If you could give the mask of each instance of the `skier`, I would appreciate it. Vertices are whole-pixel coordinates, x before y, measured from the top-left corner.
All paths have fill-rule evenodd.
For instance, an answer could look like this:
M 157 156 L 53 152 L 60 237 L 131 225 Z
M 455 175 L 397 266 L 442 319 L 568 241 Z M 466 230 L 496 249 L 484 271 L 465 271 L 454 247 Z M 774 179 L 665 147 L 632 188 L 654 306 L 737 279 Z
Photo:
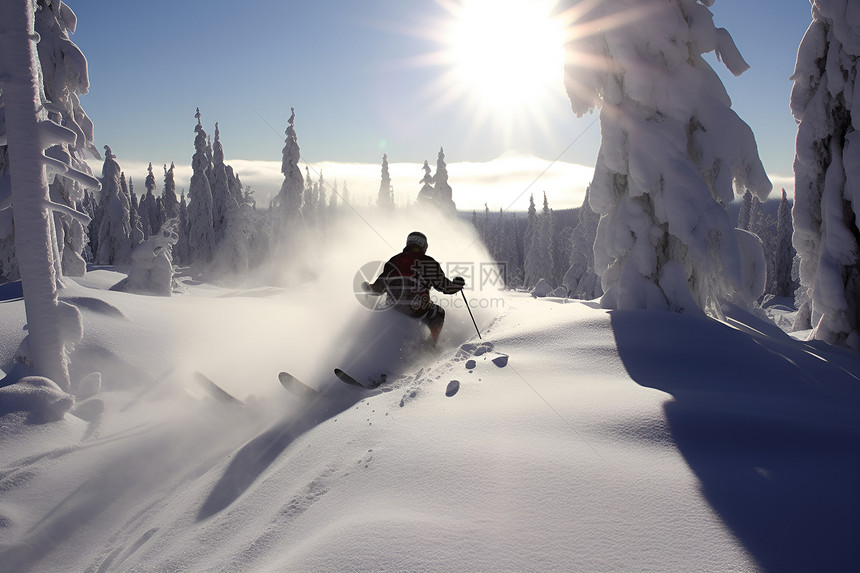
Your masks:
M 428 245 L 427 238 L 423 233 L 415 231 L 409 234 L 403 251 L 393 256 L 385 265 L 379 277 L 371 285 L 364 281 L 360 287 L 369 294 L 377 296 L 385 294 L 395 310 L 419 319 L 429 327 L 431 336 L 432 346 L 435 347 L 444 322 L 445 310 L 430 300 L 430 292 L 431 287 L 445 294 L 456 294 L 464 288 L 466 282 L 461 276 L 450 280 L 445 276 L 439 263 L 426 253 Z

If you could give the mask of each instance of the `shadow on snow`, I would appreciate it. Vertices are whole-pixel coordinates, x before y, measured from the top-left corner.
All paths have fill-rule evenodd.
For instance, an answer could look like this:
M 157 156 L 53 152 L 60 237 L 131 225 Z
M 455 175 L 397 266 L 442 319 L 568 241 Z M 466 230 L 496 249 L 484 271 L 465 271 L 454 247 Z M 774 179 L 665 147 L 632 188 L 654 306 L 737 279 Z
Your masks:
M 664 391 L 674 397 L 663 406 L 674 442 L 700 481 L 705 498 L 765 571 L 860 570 L 860 395 L 860 356 L 824 344 L 796 341 L 771 324 L 737 310 L 725 323 L 666 312 L 640 311 L 613 311 L 610 318 L 620 357 L 630 376 L 640 385 Z

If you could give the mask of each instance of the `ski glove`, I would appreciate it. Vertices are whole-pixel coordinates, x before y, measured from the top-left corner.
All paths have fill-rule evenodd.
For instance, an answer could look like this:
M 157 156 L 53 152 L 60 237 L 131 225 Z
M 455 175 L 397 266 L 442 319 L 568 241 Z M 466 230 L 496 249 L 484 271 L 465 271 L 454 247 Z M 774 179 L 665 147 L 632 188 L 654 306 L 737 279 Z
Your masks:
M 460 291 L 461 290 L 465 287 L 465 279 L 462 278 L 464 277 L 456 276 L 452 281 L 453 284 L 459 287 Z

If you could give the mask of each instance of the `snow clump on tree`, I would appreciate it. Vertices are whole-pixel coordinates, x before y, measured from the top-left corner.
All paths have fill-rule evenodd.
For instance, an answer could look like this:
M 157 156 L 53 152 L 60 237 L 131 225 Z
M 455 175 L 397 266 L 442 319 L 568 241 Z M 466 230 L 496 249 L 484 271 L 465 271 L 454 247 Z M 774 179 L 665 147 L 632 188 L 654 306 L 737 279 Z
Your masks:
M 860 350 L 860 224 L 860 113 L 855 112 L 860 106 L 860 85 L 857 78 L 857 61 L 860 56 L 860 7 L 855 0 L 812 0 L 813 20 L 802 41 L 798 53 L 791 96 L 791 111 L 799 123 L 796 147 L 795 170 L 795 200 L 792 212 L 794 229 L 793 243 L 800 257 L 801 298 L 811 299 L 811 309 L 801 309 L 803 316 L 811 314 L 814 338 Z
M 601 215 L 594 250 L 596 271 L 601 277 L 604 307 L 622 309 L 654 309 L 721 314 L 720 301 L 727 300 L 751 304 L 753 294 L 742 286 L 742 270 L 750 268 L 726 209 L 736 190 L 741 194 L 748 190 L 763 200 L 772 188 L 761 164 L 751 129 L 731 110 L 731 101 L 718 77 L 701 55 L 712 50 L 736 76 L 748 68 L 726 30 L 714 26 L 712 14 L 705 4 L 683 0 L 603 0 L 576 24 L 581 31 L 593 26 L 593 34 L 579 34 L 569 42 L 564 81 L 573 111 L 579 116 L 600 106 L 602 138 L 589 199 L 593 209 Z M 581 62 L 602 63 L 585 66 Z

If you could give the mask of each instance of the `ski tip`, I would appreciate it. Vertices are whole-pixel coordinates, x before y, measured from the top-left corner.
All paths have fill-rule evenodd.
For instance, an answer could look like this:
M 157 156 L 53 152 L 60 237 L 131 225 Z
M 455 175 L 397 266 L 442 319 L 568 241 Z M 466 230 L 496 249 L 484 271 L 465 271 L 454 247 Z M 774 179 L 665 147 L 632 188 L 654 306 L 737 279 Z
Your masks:
M 334 371 L 335 376 L 341 381 L 351 385 L 362 387 L 366 387 L 366 386 L 341 369 L 339 368 L 335 368 Z
M 278 376 L 280 383 L 286 389 L 294 393 L 307 398 L 313 398 L 319 395 L 319 391 L 307 385 L 294 376 L 287 372 L 280 372 Z

